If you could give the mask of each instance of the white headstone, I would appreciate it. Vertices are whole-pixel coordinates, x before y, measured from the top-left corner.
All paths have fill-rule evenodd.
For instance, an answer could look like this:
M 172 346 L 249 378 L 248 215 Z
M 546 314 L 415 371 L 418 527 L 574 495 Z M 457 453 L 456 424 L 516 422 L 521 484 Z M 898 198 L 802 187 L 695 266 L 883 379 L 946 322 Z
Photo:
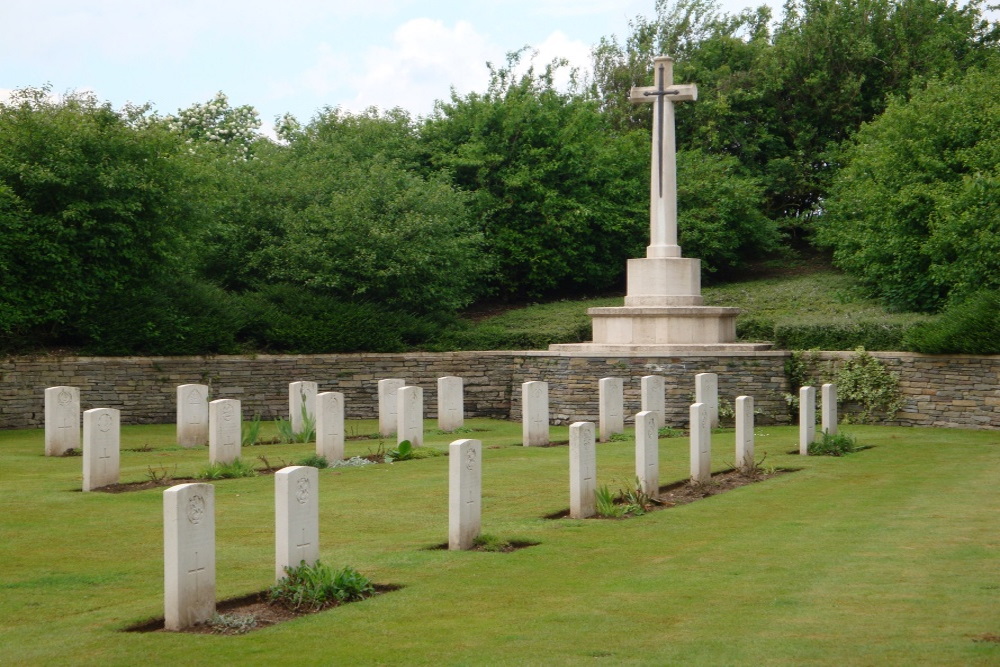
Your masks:
M 690 468 L 691 480 L 700 484 L 711 481 L 711 433 L 709 408 L 705 404 L 695 403 L 690 406 Z
M 77 387 L 64 386 L 48 387 L 44 393 L 45 435 L 45 456 L 62 456 L 67 450 L 80 448 L 80 426 L 81 420 L 80 391 Z
M 241 456 L 242 430 L 241 401 L 234 399 L 220 399 L 209 402 L 209 463 L 230 463 Z
M 318 391 L 318 383 L 311 381 L 298 381 L 289 383 L 289 401 L 290 425 L 293 432 L 298 434 L 304 430 L 303 405 L 305 408 L 305 413 L 315 424 L 316 406 L 315 401 Z
M 657 416 L 651 411 L 642 411 L 637 414 L 635 420 L 635 442 L 636 448 L 635 471 L 642 490 L 648 495 L 654 498 L 659 495 L 659 461 Z
M 641 411 L 651 411 L 657 416 L 657 428 L 665 427 L 666 423 L 665 398 L 665 381 L 664 377 L 655 375 L 642 376 L 640 389 L 641 393 Z
M 324 392 L 317 395 L 316 416 L 316 454 L 324 458 L 331 463 L 342 460 L 344 456 L 345 442 L 345 399 L 343 393 L 337 392 Z
M 439 378 L 437 382 L 438 397 L 438 429 L 448 432 L 463 427 L 464 423 L 464 402 L 463 381 L 462 377 L 447 376 Z
M 816 417 L 815 413 L 816 391 L 815 387 L 809 386 L 800 387 L 799 394 L 799 428 L 800 450 L 800 455 L 808 455 L 808 448 L 811 443 L 815 441 L 815 427 Z
M 449 550 L 466 550 L 471 548 L 481 529 L 481 506 L 482 484 L 481 453 L 482 441 L 471 439 L 453 441 L 449 446 Z
M 216 611 L 215 594 L 215 541 L 214 486 L 203 483 L 190 483 L 173 486 L 163 492 L 164 548 L 164 616 L 166 630 L 180 630 L 208 621 Z
M 544 446 L 549 444 L 549 416 L 548 383 L 543 381 L 530 381 L 522 384 L 522 437 L 524 446 Z
M 120 466 L 120 410 L 109 408 L 96 408 L 83 412 L 83 492 L 119 482 Z
M 735 441 L 736 448 L 735 457 L 735 463 L 738 469 L 748 469 L 754 466 L 754 448 L 755 444 L 754 435 L 754 399 L 749 396 L 739 396 L 735 402 Z
M 307 565 L 313 565 L 319 559 L 319 538 L 318 469 L 310 466 L 288 466 L 275 473 L 275 526 L 276 543 L 275 576 L 278 581 L 286 576 L 285 567 L 298 567 L 304 560 Z
M 695 376 L 695 402 L 705 404 L 708 408 L 711 428 L 718 428 L 719 422 L 718 376 L 714 373 L 700 373 Z
M 614 377 L 599 379 L 599 421 L 600 441 L 607 442 L 613 434 L 624 433 L 624 410 L 623 379 Z
M 596 448 L 595 425 L 590 422 L 576 422 L 569 427 L 570 489 L 570 518 L 581 519 L 593 516 L 596 512 Z
M 397 400 L 398 390 L 405 386 L 405 381 L 401 379 L 382 379 L 378 383 L 379 434 L 384 437 L 389 437 L 396 433 L 398 422 Z
M 827 383 L 822 385 L 821 392 L 821 431 L 836 436 L 838 428 L 837 389 L 835 384 Z
M 408 439 L 413 447 L 423 446 L 423 391 L 421 387 L 411 386 L 404 386 L 397 391 L 397 406 L 398 424 L 396 430 L 398 443 Z
M 208 406 L 209 386 L 202 384 L 184 384 L 176 387 L 176 411 L 177 445 L 184 447 L 193 447 L 207 445 L 209 438 L 208 421 L 209 423 Z

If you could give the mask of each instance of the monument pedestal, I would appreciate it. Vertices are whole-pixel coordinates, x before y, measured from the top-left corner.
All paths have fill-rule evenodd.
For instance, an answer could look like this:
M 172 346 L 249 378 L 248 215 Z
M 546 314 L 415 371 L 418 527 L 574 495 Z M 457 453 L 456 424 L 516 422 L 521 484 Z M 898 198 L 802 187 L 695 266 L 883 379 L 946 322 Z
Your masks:
M 635 356 L 719 354 L 744 354 L 770 349 L 770 344 L 754 343 L 736 343 L 736 319 L 740 309 L 704 306 L 700 290 L 700 259 L 675 257 L 628 259 L 628 290 L 624 307 L 591 308 L 587 312 L 592 319 L 593 341 L 588 343 L 551 345 L 549 350 L 573 354 L 601 354 Z

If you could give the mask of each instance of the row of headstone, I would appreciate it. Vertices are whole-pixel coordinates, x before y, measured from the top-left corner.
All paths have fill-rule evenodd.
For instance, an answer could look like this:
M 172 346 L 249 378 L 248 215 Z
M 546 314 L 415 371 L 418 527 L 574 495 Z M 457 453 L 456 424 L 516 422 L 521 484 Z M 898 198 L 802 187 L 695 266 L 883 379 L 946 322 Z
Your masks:
M 549 444 L 549 410 L 548 383 L 543 381 L 530 381 L 522 384 L 522 441 L 524 446 L 545 446 Z M 606 442 L 616 434 L 624 432 L 624 382 L 620 377 L 601 378 L 598 383 L 599 431 L 600 441 Z M 657 429 L 666 425 L 665 406 L 665 381 L 663 376 L 642 376 L 640 384 L 641 411 L 653 413 Z M 695 376 L 696 402 L 706 405 L 709 410 L 710 425 L 715 428 L 718 424 L 718 378 L 716 373 L 702 373 Z
M 208 621 L 216 612 L 216 562 L 214 486 L 206 483 L 187 483 L 171 487 L 163 492 L 164 547 L 164 620 L 166 630 L 180 630 Z M 285 576 L 285 568 L 298 566 L 303 562 L 312 566 L 319 558 L 319 528 L 318 469 L 307 466 L 289 466 L 275 473 L 275 581 Z
M 209 484 L 196 483 L 178 485 L 164 492 L 165 628 L 175 631 L 206 621 L 215 613 L 215 551 L 214 488 Z M 306 466 L 291 466 L 275 474 L 275 580 L 285 575 L 285 568 L 316 561 L 319 556 L 318 499 L 318 469 Z M 482 497 L 482 441 L 467 438 L 449 444 L 449 550 L 470 550 L 481 531 Z M 570 426 L 569 461 L 570 485 L 570 517 L 581 519 L 596 514 L 596 436 L 593 422 L 577 422 Z M 635 416 L 635 473 L 643 492 L 654 497 L 659 493 L 659 417 L 652 411 L 642 411 Z M 697 402 L 690 407 L 690 470 L 692 482 L 704 483 L 711 479 L 711 406 Z M 753 464 L 754 450 L 753 397 L 743 396 L 736 398 L 736 460 L 740 466 Z M 317 397 L 320 414 L 324 413 L 322 394 Z M 409 394 L 399 393 L 405 399 Z
M 816 388 L 811 386 L 802 386 L 799 391 L 799 449 L 800 455 L 808 455 L 809 446 L 817 440 L 816 425 Z M 838 420 L 836 384 L 826 383 L 821 386 L 821 433 L 832 435 L 837 433 Z

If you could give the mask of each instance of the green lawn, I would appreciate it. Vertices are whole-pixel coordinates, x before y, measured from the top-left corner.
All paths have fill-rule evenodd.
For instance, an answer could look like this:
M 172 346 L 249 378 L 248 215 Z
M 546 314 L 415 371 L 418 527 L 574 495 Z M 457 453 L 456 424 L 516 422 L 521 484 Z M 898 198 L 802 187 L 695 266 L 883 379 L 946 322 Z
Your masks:
M 757 448 L 769 464 L 802 470 L 684 506 L 621 521 L 542 518 L 568 506 L 568 448 L 522 448 L 518 423 L 479 419 L 466 422 L 484 442 L 484 533 L 540 543 L 510 554 L 429 550 L 447 540 L 447 459 L 443 457 L 320 472 L 321 558 L 337 568 L 349 564 L 379 583 L 402 585 L 401 590 L 241 636 L 121 632 L 129 625 L 162 615 L 162 490 L 121 494 L 81 493 L 81 458 L 44 458 L 42 430 L 0 431 L 0 590 L 0 664 L 134 665 L 141 664 L 580 664 L 776 664 L 781 665 L 1000 664 L 1000 643 L 975 640 L 1000 633 L 1000 432 L 863 427 L 845 428 L 870 448 L 840 459 L 789 455 L 796 447 L 794 426 L 758 429 Z M 217 585 L 219 600 L 262 590 L 273 580 L 273 477 L 216 481 Z M 191 476 L 206 465 L 207 451 L 173 447 L 173 425 L 123 427 L 123 449 L 151 445 L 152 452 L 122 452 L 122 481 L 142 481 L 151 465 Z M 632 477 L 633 442 L 598 444 L 598 481 L 616 486 Z M 687 439 L 661 439 L 661 484 L 687 475 Z M 292 461 L 311 453 L 313 445 L 270 445 L 244 449 L 245 456 Z M 714 434 L 714 469 L 725 469 L 733 458 L 733 433 Z M 455 436 L 429 432 L 427 446 L 444 450 Z M 378 441 L 349 441 L 348 455 L 375 450 Z M 375 421 L 349 423 L 355 433 L 372 433 Z M 567 428 L 553 428 L 553 440 L 566 440 Z

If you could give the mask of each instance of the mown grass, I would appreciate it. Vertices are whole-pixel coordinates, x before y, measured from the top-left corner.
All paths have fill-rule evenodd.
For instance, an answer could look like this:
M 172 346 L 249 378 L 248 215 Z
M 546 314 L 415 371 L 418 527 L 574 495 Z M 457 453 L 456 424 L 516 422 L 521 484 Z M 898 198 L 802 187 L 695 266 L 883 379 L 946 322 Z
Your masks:
M 778 347 L 798 349 L 853 349 L 860 345 L 872 350 L 900 349 L 903 333 L 912 326 L 929 318 L 924 314 L 888 312 L 876 301 L 867 297 L 851 278 L 832 269 L 822 269 L 779 277 L 749 278 L 743 281 L 703 287 L 704 305 L 738 307 L 743 311 L 737 320 L 739 339 L 749 341 L 774 341 Z M 605 298 L 535 304 L 511 310 L 467 324 L 466 328 L 440 341 L 436 347 L 454 349 L 544 349 L 550 344 L 590 341 L 590 320 L 585 312 L 590 307 L 623 306 L 623 297 Z
M 321 559 L 335 568 L 350 565 L 380 584 L 401 584 L 401 590 L 241 636 L 121 632 L 126 626 L 162 615 L 162 490 L 117 494 L 81 493 L 81 459 L 44 457 L 41 430 L 0 431 L 0 535 L 0 660 L 5 664 L 137 665 L 144 664 L 577 664 L 599 658 L 611 664 L 997 664 L 1000 644 L 979 639 L 1000 633 L 998 594 L 1000 437 L 996 432 L 865 427 L 848 429 L 867 449 L 841 458 L 796 456 L 795 427 L 765 427 L 757 432 L 757 454 L 767 453 L 767 463 L 802 470 L 687 505 L 623 521 L 544 519 L 568 506 L 567 447 L 523 448 L 517 423 L 479 419 L 466 422 L 476 431 L 459 436 L 483 439 L 483 531 L 499 538 L 540 543 L 510 554 L 432 550 L 447 539 L 447 459 L 443 457 L 320 472 Z M 274 534 L 273 478 L 262 477 L 216 481 L 218 598 L 223 599 L 263 590 L 273 583 Z M 122 481 L 142 481 L 150 464 L 175 467 L 181 476 L 204 467 L 208 451 L 175 448 L 172 425 L 124 427 L 123 449 L 148 446 L 151 451 L 122 453 Z M 598 444 L 598 483 L 616 486 L 633 478 L 633 442 Z M 661 483 L 668 484 L 687 475 L 687 440 L 661 439 Z M 313 445 L 259 445 L 248 452 L 293 461 L 310 454 Z M 732 463 L 733 433 L 714 433 L 714 470 Z M 454 436 L 434 433 L 428 424 L 427 447 L 444 450 Z M 373 451 L 379 441 L 353 441 L 347 444 L 348 456 Z M 358 434 L 375 431 L 375 421 L 350 423 Z M 553 440 L 566 440 L 567 428 L 553 427 Z

